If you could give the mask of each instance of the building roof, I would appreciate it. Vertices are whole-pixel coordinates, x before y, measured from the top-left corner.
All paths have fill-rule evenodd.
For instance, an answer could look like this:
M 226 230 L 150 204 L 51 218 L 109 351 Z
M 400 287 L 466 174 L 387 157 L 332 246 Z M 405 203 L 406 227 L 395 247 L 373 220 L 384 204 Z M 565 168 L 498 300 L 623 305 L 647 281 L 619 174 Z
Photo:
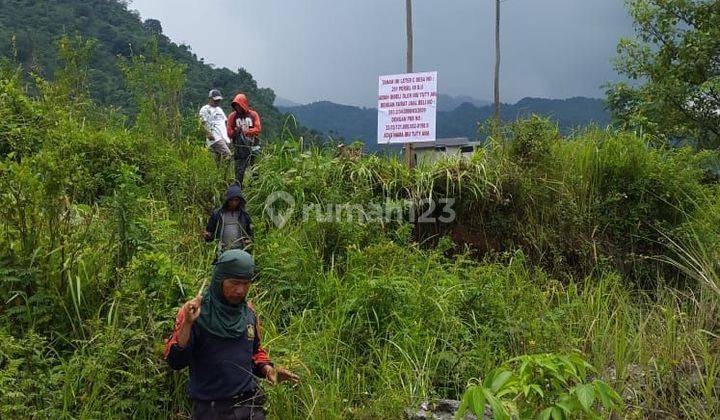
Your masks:
M 437 139 L 434 141 L 422 142 L 414 143 L 413 146 L 414 149 L 425 149 L 443 147 L 459 147 L 471 144 L 470 143 L 469 139 L 465 137 L 457 137 L 455 138 L 449 138 Z

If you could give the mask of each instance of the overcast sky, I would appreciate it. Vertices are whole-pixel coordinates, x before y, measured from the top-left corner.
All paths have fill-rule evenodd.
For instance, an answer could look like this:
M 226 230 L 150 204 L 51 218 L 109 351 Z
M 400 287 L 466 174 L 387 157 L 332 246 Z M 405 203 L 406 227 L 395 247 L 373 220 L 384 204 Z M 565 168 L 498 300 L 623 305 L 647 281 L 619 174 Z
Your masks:
M 161 21 L 164 33 L 176 42 L 187 44 L 199 56 L 219 67 L 246 68 L 263 87 L 270 87 L 280 96 L 301 103 L 325 100 L 354 105 L 375 106 L 378 75 L 402 73 L 405 69 L 405 1 L 398 0 L 132 0 L 129 7 L 139 11 L 143 19 L 153 18 Z M 502 3 L 502 44 L 501 97 L 504 102 L 514 102 L 526 96 L 557 98 L 577 96 L 602 97 L 601 84 L 619 78 L 611 67 L 619 37 L 632 35 L 632 22 L 625 9 L 623 0 L 507 0 Z M 440 93 L 471 96 L 491 101 L 494 52 L 494 0 L 414 0 L 415 71 L 438 71 L 438 88 Z

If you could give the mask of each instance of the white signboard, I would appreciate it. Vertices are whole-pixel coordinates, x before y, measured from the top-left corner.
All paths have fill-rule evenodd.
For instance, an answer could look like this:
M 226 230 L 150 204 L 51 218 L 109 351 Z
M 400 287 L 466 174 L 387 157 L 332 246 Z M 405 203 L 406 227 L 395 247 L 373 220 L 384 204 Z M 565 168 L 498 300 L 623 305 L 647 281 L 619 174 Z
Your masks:
M 380 76 L 379 81 L 378 112 L 378 144 L 396 144 L 432 141 L 436 139 L 437 83 L 437 72 L 420 73 Z

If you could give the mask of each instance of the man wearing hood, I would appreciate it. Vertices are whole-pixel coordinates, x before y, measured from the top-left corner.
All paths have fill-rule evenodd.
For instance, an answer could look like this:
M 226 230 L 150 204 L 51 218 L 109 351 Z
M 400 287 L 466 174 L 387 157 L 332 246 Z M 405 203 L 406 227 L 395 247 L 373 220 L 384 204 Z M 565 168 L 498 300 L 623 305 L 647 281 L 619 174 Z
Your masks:
M 245 171 L 250 163 L 252 147 L 257 145 L 258 137 L 261 132 L 261 123 L 259 114 L 250 108 L 247 97 L 241 93 L 236 95 L 231 104 L 233 111 L 228 118 L 227 125 L 227 134 L 233 140 L 235 149 L 234 153 L 236 173 L 236 183 L 242 186 Z
M 206 242 L 217 240 L 219 241 L 219 251 L 225 251 L 231 249 L 246 249 L 251 243 L 253 234 L 251 217 L 245 209 L 246 201 L 242 193 L 241 187 L 237 185 L 231 185 L 226 192 L 226 198 L 222 206 L 213 212 L 209 219 L 205 230 L 203 236 Z
M 280 367 L 274 367 L 262 345 L 258 318 L 252 305 L 246 298 L 255 274 L 253 257 L 241 250 L 231 250 L 223 253 L 215 263 L 211 283 L 207 291 L 184 304 L 177 314 L 173 334 L 165 344 L 164 358 L 172 369 L 177 370 L 190 367 L 190 375 L 187 390 L 193 402 L 192 419 L 248 419 L 265 420 L 264 397 L 255 377 L 265 378 L 272 385 L 282 381 L 299 382 L 298 376 Z

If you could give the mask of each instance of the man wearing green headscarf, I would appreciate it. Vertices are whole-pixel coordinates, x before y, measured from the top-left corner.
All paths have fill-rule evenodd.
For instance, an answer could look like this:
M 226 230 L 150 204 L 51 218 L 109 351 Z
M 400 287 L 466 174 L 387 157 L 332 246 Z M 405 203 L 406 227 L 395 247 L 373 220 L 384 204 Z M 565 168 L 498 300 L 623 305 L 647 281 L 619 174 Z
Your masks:
M 272 384 L 286 380 L 296 383 L 300 378 L 281 367 L 275 368 L 261 345 L 259 322 L 252 305 L 246 299 L 255 271 L 253 259 L 247 252 L 235 249 L 224 252 L 215 264 L 211 283 L 207 291 L 186 303 L 178 313 L 173 334 L 166 344 L 164 356 L 171 368 L 178 370 L 190 366 L 188 393 L 193 402 L 193 419 L 265 419 L 264 397 L 257 385 L 256 377 L 265 378 Z

